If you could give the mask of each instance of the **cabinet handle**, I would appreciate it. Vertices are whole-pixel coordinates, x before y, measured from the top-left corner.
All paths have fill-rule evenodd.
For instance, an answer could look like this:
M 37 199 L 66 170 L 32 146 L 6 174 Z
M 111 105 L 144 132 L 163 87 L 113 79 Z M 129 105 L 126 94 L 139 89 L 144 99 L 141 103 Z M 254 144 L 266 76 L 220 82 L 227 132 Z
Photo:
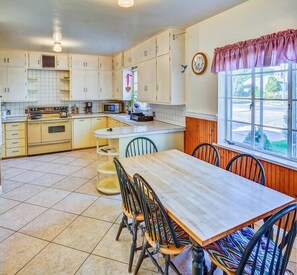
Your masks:
M 16 134 L 12 134 L 12 136 L 18 136 L 18 133 L 14 133 Z
M 9 58 L 7 58 L 7 63 L 9 63 Z
M 10 92 L 10 88 L 7 88 L 8 94 Z
M 158 91 L 158 83 L 156 86 L 156 90 Z
M 18 127 L 20 125 L 16 124 L 12 124 L 11 127 Z
M 13 150 L 12 153 L 18 153 L 20 151 L 18 150 Z
M 147 85 L 144 86 L 144 91 L 147 91 L 148 89 Z
M 57 59 L 57 66 L 59 66 L 59 61 Z
M 87 89 L 86 87 L 86 91 L 87 93 Z
M 146 49 L 144 52 L 144 56 L 146 57 L 148 53 Z
M 85 120 L 83 119 L 78 120 L 82 122 Z
M 18 142 L 12 142 L 12 144 L 18 144 Z
M 87 68 L 88 64 L 86 61 L 86 66 Z
M 40 59 L 38 59 L 38 65 L 40 65 Z
M 6 63 L 6 58 L 4 58 L 4 63 Z

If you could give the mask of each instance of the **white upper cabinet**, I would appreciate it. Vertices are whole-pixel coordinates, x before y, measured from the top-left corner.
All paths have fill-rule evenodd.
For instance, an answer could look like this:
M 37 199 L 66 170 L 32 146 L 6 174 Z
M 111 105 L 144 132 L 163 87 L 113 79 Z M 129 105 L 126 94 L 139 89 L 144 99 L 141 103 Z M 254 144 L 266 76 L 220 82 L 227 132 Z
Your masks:
M 28 67 L 31 69 L 41 69 L 42 67 L 42 60 L 41 53 L 39 52 L 29 52 L 28 57 Z
M 112 99 L 112 78 L 112 71 L 100 71 L 99 74 L 99 99 L 101 100 L 105 100 Z
M 138 100 L 144 102 L 156 102 L 156 61 L 155 59 L 152 59 L 145 61 L 138 64 Z
M 27 56 L 26 52 L 20 51 L 1 51 L 0 54 L 0 66 L 11 67 L 26 67 L 27 60 Z
M 143 42 L 137 47 L 138 49 L 139 60 L 140 62 L 156 57 L 156 38 L 155 36 Z
M 185 104 L 185 75 L 182 71 L 182 67 L 185 63 L 185 38 L 183 29 L 170 28 L 145 41 L 138 46 L 139 52 L 142 53 L 141 59 L 143 62 L 138 63 L 138 100 L 145 102 L 155 102 L 160 104 L 175 105 Z M 157 49 L 157 58 L 154 54 L 153 49 Z M 155 44 L 155 48 L 151 46 Z
M 111 71 L 112 69 L 112 57 L 110 56 L 99 56 L 99 70 L 102 71 Z
M 170 29 L 167 30 L 162 32 L 157 35 L 157 42 L 156 40 L 157 46 L 157 56 L 160 56 L 169 53 L 170 49 L 170 39 L 171 33 Z
M 170 57 L 168 53 L 167 55 L 163 55 L 157 58 L 156 69 L 157 76 L 156 77 L 157 102 L 166 104 L 171 102 L 171 70 Z
M 95 70 L 86 70 L 85 73 L 85 89 L 86 87 L 85 98 L 87 100 L 98 100 L 99 98 L 99 72 Z
M 113 71 L 113 86 L 112 95 L 112 99 L 122 100 L 123 98 L 123 74 L 122 69 L 117 70 Z
M 85 74 L 85 70 L 76 69 L 72 69 L 70 73 L 71 84 L 70 87 L 71 92 L 70 93 L 70 99 L 73 100 L 84 100 L 85 98 Z
M 122 68 L 123 66 L 123 53 L 120 53 L 118 54 L 113 57 L 113 70 L 117 70 Z
M 132 57 L 132 49 L 131 49 L 124 51 L 123 56 L 124 62 L 123 60 L 123 65 L 125 68 L 133 66 L 133 61 L 134 61 Z
M 85 55 L 81 55 L 73 54 L 70 56 L 71 64 L 71 68 L 74 69 L 81 69 L 98 70 L 99 66 L 98 58 L 97 56 Z
M 23 102 L 28 100 L 26 85 L 27 75 L 26 64 L 27 56 L 25 52 L 21 51 L 7 51 L 5 52 L 0 52 L 0 60 L 1 58 L 0 67 L 0 92 L 2 96 L 2 101 L 7 102 Z
M 69 61 L 68 54 L 57 54 L 56 57 L 56 69 L 61 70 L 68 70 L 69 68 Z

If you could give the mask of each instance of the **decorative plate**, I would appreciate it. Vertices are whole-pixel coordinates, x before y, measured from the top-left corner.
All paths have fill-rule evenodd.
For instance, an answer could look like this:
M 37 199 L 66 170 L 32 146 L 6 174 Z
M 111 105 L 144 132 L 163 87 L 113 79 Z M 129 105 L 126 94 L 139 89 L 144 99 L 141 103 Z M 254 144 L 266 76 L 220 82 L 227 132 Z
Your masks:
M 195 54 L 192 60 L 192 69 L 195 74 L 199 75 L 203 73 L 206 69 L 207 65 L 207 58 L 205 54 L 201 52 L 199 52 Z

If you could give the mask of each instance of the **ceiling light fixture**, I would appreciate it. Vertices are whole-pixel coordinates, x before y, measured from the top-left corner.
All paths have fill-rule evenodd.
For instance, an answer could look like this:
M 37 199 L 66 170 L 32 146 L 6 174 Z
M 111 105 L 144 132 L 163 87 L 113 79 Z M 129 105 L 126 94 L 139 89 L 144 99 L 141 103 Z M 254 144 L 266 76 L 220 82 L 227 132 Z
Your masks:
M 134 0 L 118 0 L 118 5 L 122 7 L 127 8 L 132 7 L 134 4 Z
M 54 42 L 53 51 L 56 52 L 61 52 L 62 50 L 61 42 L 57 41 Z

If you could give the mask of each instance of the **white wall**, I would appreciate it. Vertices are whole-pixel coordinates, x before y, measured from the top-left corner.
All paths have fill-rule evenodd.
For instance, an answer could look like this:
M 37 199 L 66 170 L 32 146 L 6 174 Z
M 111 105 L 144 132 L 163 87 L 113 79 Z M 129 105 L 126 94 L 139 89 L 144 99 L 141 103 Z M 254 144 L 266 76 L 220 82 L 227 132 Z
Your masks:
M 186 61 L 188 65 L 186 76 L 186 114 L 190 115 L 189 112 L 196 113 L 198 117 L 205 115 L 213 116 L 217 114 L 218 105 L 217 94 L 217 75 L 210 72 L 214 49 L 229 44 L 235 43 L 239 41 L 255 38 L 267 34 L 288 29 L 297 29 L 297 0 L 250 0 L 242 4 L 222 13 L 190 27 L 187 29 L 186 38 Z M 207 70 L 203 75 L 197 76 L 192 72 L 191 65 L 191 61 L 194 54 L 199 51 L 203 52 L 207 55 L 208 61 L 208 66 Z

